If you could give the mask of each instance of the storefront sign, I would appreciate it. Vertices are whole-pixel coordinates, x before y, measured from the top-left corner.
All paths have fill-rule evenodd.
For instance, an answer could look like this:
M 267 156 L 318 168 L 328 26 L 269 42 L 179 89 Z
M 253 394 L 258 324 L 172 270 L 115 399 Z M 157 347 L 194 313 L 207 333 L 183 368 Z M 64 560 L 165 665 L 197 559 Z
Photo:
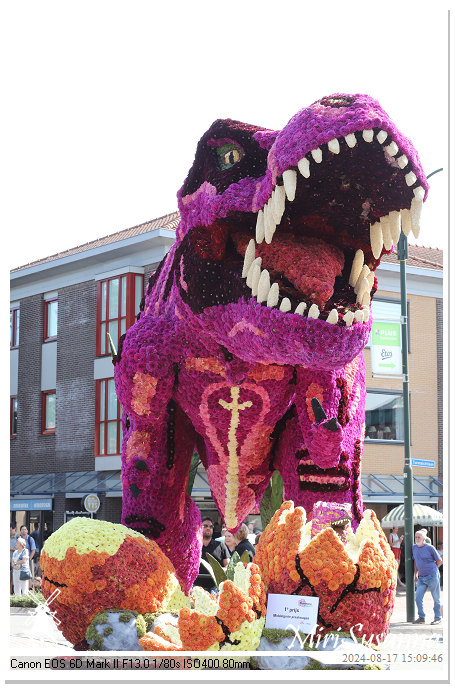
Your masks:
M 273 594 L 268 594 L 266 621 L 265 626 L 267 628 L 287 630 L 291 624 L 297 630 L 303 633 L 309 633 L 314 629 L 317 624 L 319 598 L 304 596 Z
M 99 510 L 100 506 L 100 500 L 97 494 L 92 493 L 92 494 L 87 495 L 84 499 L 83 505 L 87 512 L 91 513 L 95 513 Z
M 411 465 L 414 467 L 422 467 L 435 468 L 435 461 L 429 460 L 411 458 Z
M 373 321 L 372 325 L 371 358 L 372 373 L 380 375 L 400 375 L 402 371 L 401 338 L 401 324 L 398 322 L 386 321 Z
M 52 506 L 53 498 L 47 499 L 10 499 L 10 511 L 14 511 L 25 510 L 29 511 L 36 510 L 52 510 Z

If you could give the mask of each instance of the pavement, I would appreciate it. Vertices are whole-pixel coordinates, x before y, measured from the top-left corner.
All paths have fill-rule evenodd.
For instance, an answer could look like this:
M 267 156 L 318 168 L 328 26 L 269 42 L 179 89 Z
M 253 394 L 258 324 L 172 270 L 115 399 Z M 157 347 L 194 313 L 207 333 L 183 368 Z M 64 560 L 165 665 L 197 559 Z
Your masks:
M 389 633 L 384 643 L 384 648 L 400 652 L 418 651 L 423 652 L 436 650 L 441 651 L 443 644 L 443 634 L 444 620 L 438 625 L 433 626 L 429 623 L 433 620 L 432 598 L 428 591 L 424 598 L 424 606 L 427 624 L 417 625 L 407 622 L 406 611 L 406 594 L 405 589 L 399 586 L 397 592 L 394 608 L 390 624 Z M 59 652 L 67 649 L 69 654 L 74 652 L 70 643 L 62 636 L 49 612 L 42 608 L 35 609 L 21 608 L 10 608 L 10 649 L 11 655 L 26 655 L 26 651 L 35 651 L 41 649 L 49 650 L 58 648 Z M 441 590 L 441 605 L 443 602 L 443 590 Z M 418 617 L 416 609 L 415 617 Z

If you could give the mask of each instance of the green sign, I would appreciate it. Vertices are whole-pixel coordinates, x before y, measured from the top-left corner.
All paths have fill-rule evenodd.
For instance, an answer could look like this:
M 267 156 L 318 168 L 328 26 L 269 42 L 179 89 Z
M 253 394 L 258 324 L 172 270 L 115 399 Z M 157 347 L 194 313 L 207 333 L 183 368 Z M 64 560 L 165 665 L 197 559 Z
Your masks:
M 399 322 L 387 321 L 373 321 L 372 325 L 371 356 L 372 371 L 376 374 L 385 375 L 400 375 L 402 371 L 401 344 L 401 325 Z

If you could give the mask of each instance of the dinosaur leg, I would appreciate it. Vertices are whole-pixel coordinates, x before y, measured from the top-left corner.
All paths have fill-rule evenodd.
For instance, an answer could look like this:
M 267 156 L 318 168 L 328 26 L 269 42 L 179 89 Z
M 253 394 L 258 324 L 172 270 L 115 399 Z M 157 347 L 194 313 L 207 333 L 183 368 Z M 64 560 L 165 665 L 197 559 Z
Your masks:
M 150 338 L 145 350 L 138 350 L 136 336 L 141 333 L 139 322 L 127 334 L 115 367 L 116 388 L 123 410 L 124 432 L 122 458 L 122 480 L 123 494 L 122 523 L 155 540 L 172 562 L 184 590 L 188 590 L 198 572 L 199 560 L 202 539 L 200 513 L 193 501 L 185 494 L 195 436 L 194 430 L 190 421 L 173 399 L 175 376 L 174 364 L 163 360 L 160 347 L 165 336 L 160 333 L 161 324 L 153 326 L 160 339 L 154 343 Z

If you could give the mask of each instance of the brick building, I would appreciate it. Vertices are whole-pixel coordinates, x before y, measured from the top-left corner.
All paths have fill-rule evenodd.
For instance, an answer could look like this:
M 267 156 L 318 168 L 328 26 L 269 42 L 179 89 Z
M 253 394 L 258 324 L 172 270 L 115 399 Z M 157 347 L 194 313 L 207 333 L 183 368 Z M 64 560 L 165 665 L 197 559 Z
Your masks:
M 110 348 L 105 336 L 107 330 L 116 345 L 121 334 L 133 323 L 149 277 L 173 243 L 179 218 L 175 213 L 12 270 L 11 275 L 11 514 L 18 524 L 39 522 L 55 529 L 75 514 L 88 513 L 82 504 L 87 495 L 96 494 L 101 503 L 95 517 L 119 523 L 121 510 L 120 461 L 120 410 L 115 396 Z M 428 464 L 414 468 L 414 500 L 437 507 L 442 495 L 442 251 L 410 245 L 407 273 L 408 286 L 411 456 Z M 365 506 L 375 508 L 379 517 L 403 500 L 403 431 L 402 376 L 373 375 L 370 345 L 365 350 L 367 374 L 366 442 L 364 446 L 362 488 Z M 394 254 L 382 262 L 377 274 L 380 288 L 373 302 L 374 320 L 396 323 L 400 315 L 399 262 Z M 192 495 L 200 507 L 216 516 L 204 470 L 198 469 Z

